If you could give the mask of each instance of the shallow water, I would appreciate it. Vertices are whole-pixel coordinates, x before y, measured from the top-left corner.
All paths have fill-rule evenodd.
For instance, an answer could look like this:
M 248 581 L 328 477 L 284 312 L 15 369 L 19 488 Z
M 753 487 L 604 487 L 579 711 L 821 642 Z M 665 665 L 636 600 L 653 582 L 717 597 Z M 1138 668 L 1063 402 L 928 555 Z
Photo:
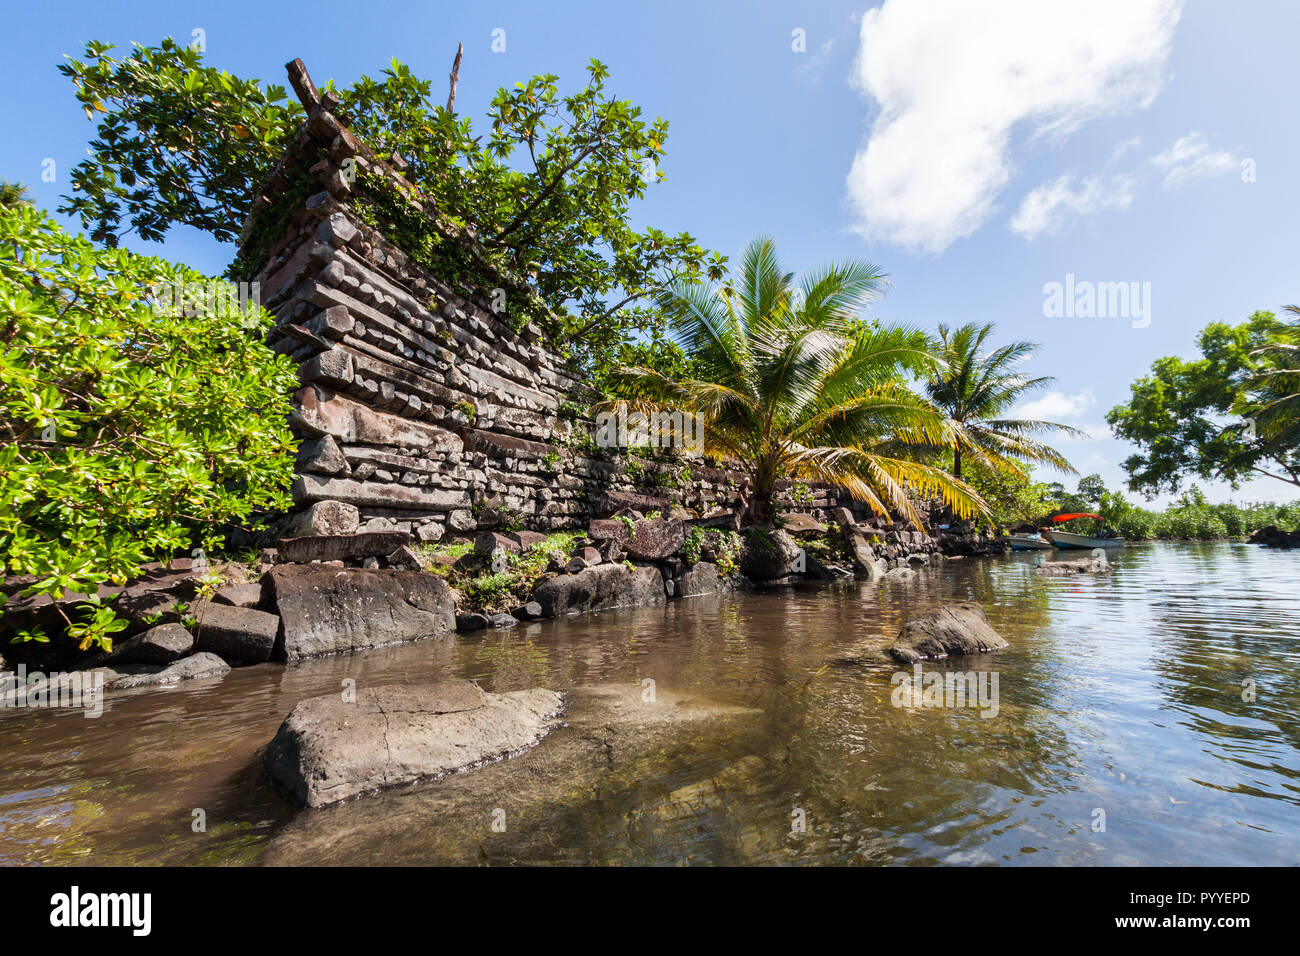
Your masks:
M 909 584 L 800 587 L 726 599 L 688 598 L 664 608 L 610 613 L 306 663 L 243 668 L 209 685 L 109 697 L 98 720 L 73 712 L 0 710 L 0 863 L 257 863 L 265 858 L 328 863 L 548 862 L 1258 865 L 1300 863 L 1300 555 L 1235 544 L 1136 545 L 1113 555 L 1109 578 L 1036 578 L 1030 572 L 1039 555 L 951 562 Z M 473 829 L 439 834 L 421 802 L 447 783 L 432 783 L 413 794 L 365 798 L 340 813 L 298 818 L 264 782 L 259 753 L 297 700 L 337 690 L 349 676 L 362 685 L 470 677 L 491 691 L 641 681 L 760 709 L 745 739 L 704 734 L 646 764 L 644 774 L 611 779 L 586 805 L 536 813 L 532 827 L 485 836 Z M 997 673 L 997 715 L 971 707 L 895 707 L 891 677 L 903 669 L 877 654 L 912 607 L 957 600 L 978 600 L 1011 646 L 1002 652 L 924 665 L 927 669 Z M 332 827 L 355 827 L 366 817 L 376 836 L 348 841 L 346 859 L 327 851 Z M 686 802 L 667 793 L 703 782 L 706 798 Z M 489 769 L 508 788 L 510 762 Z M 207 829 L 195 833 L 196 809 Z

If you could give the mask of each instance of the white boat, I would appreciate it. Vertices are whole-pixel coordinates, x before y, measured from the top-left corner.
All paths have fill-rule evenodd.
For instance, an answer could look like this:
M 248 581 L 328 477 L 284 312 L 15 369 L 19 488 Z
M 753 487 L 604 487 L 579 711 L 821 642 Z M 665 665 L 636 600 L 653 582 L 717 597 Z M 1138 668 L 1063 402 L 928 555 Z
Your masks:
M 1099 522 L 1097 534 L 1084 534 L 1049 528 L 1046 532 L 1047 536 L 1055 546 L 1064 549 L 1081 549 L 1090 550 L 1096 548 L 1109 549 L 1124 548 L 1126 539 L 1116 536 L 1106 536 L 1104 529 L 1104 520 L 1101 515 L 1093 513 L 1060 514 L 1052 518 L 1053 523 L 1060 523 L 1080 518 L 1093 518 Z
M 1052 544 L 1040 535 L 1012 534 L 1005 539 L 1011 550 L 1046 550 L 1051 548 Z

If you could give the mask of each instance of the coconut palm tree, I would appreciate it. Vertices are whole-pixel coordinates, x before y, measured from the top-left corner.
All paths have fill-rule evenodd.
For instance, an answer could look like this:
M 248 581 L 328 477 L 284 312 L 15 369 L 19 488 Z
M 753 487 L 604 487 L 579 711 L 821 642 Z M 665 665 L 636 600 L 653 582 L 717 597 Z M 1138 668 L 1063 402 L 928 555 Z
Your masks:
M 969 323 L 954 329 L 940 324 L 936 353 L 940 361 L 925 387 L 931 400 L 947 413 L 954 438 L 952 475 L 962 478 L 964 461 L 968 459 L 995 471 L 1024 477 L 1020 462 L 1046 463 L 1068 474 L 1076 471 L 1062 454 L 1031 435 L 1050 432 L 1087 437 L 1085 432 L 1059 423 L 1005 417 L 1026 396 L 1053 381 L 1050 377 L 1025 377 L 1015 367 L 1037 349 L 1037 344 L 1020 341 L 985 351 L 985 344 L 994 331 L 995 325 Z
M 807 274 L 798 282 L 779 265 L 773 240 L 763 237 L 748 245 L 734 279 L 720 288 L 702 284 L 675 283 L 661 296 L 660 305 L 670 324 L 669 334 L 693 363 L 695 377 L 677 379 L 641 366 L 621 373 L 622 395 L 636 411 L 684 410 L 703 417 L 705 453 L 736 460 L 748 472 L 751 488 L 750 514 L 760 523 L 771 520 L 776 482 L 784 478 L 836 483 L 880 514 L 895 513 L 920 526 L 912 495 L 938 496 L 961 516 L 988 514 L 982 499 L 966 483 L 909 455 L 914 450 L 930 454 L 952 442 L 951 430 L 942 411 L 906 386 L 905 376 L 927 374 L 933 362 L 925 333 L 907 328 L 883 328 L 860 320 L 857 310 L 883 292 L 885 276 L 877 266 L 860 260 L 836 263 Z

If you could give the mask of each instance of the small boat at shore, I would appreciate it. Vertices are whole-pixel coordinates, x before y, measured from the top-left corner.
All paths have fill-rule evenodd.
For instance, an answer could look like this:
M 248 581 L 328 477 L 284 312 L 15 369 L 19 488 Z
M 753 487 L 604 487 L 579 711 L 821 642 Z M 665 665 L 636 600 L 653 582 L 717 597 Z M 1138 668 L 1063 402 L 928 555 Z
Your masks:
M 1045 550 L 1052 548 L 1052 543 L 1038 534 L 1013 534 L 1006 537 L 1006 541 L 1011 550 L 1016 551 Z
M 1083 549 L 1090 550 L 1096 548 L 1108 549 L 1123 548 L 1125 544 L 1125 538 L 1107 532 L 1104 526 L 1104 519 L 1101 515 L 1093 513 L 1075 513 L 1053 516 L 1052 521 L 1057 524 L 1081 518 L 1092 518 L 1098 521 L 1095 533 L 1087 534 L 1049 528 L 1045 533 L 1054 546 L 1064 549 Z

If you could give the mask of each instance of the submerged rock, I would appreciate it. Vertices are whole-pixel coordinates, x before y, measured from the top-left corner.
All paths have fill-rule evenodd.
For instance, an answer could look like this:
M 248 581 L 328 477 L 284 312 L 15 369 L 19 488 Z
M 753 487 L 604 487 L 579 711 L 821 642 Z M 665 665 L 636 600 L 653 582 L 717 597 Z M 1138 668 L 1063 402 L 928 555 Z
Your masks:
M 727 704 L 660 685 L 649 700 L 640 684 L 578 687 L 566 692 L 564 721 L 536 746 L 513 758 L 419 785 L 296 815 L 273 839 L 261 861 L 269 865 L 305 865 L 382 860 L 389 865 L 552 861 L 567 832 L 578 826 L 625 862 L 661 862 L 644 849 L 659 843 L 651 838 L 643 845 L 629 840 L 629 825 L 639 837 L 647 826 L 679 825 L 683 813 L 699 813 L 705 825 L 732 788 L 749 786 L 744 776 L 762 769 L 752 757 L 764 730 L 759 709 Z M 722 766 L 700 756 L 701 752 L 722 755 Z M 713 781 L 712 792 L 707 786 L 687 789 L 691 781 Z M 571 858 L 578 863 L 590 861 L 586 854 Z M 627 813 L 610 811 L 611 806 L 626 807 Z M 670 809 L 658 812 L 661 801 Z
M 1087 573 L 1104 574 L 1110 572 L 1110 566 L 1103 556 L 1067 560 L 1045 561 L 1035 569 L 1035 574 L 1042 576 L 1064 576 Z
M 105 669 L 105 689 L 116 690 L 167 685 L 184 681 L 222 677 L 230 671 L 230 666 L 216 654 L 200 652 L 166 666 L 146 664 L 125 665 Z
M 1006 647 L 1007 643 L 990 625 L 982 607 L 972 601 L 934 609 L 910 618 L 904 625 L 889 651 L 890 655 L 900 662 L 909 663 L 924 659 L 942 658 L 947 656 L 981 653 Z
M 515 754 L 534 745 L 553 728 L 553 720 L 564 708 L 559 694 L 539 688 L 497 695 L 484 692 L 474 681 L 453 681 L 430 685 L 394 685 L 360 691 L 352 703 L 335 693 L 302 701 L 289 714 L 264 753 L 263 766 L 268 776 L 296 806 L 322 807 L 363 793 L 438 777 Z
M 277 655 L 290 662 L 316 656 L 344 652 L 454 633 L 456 624 L 454 598 L 448 585 L 439 577 L 428 573 L 386 569 L 339 569 L 320 565 L 278 566 L 269 571 L 270 585 L 283 627 L 283 643 Z

